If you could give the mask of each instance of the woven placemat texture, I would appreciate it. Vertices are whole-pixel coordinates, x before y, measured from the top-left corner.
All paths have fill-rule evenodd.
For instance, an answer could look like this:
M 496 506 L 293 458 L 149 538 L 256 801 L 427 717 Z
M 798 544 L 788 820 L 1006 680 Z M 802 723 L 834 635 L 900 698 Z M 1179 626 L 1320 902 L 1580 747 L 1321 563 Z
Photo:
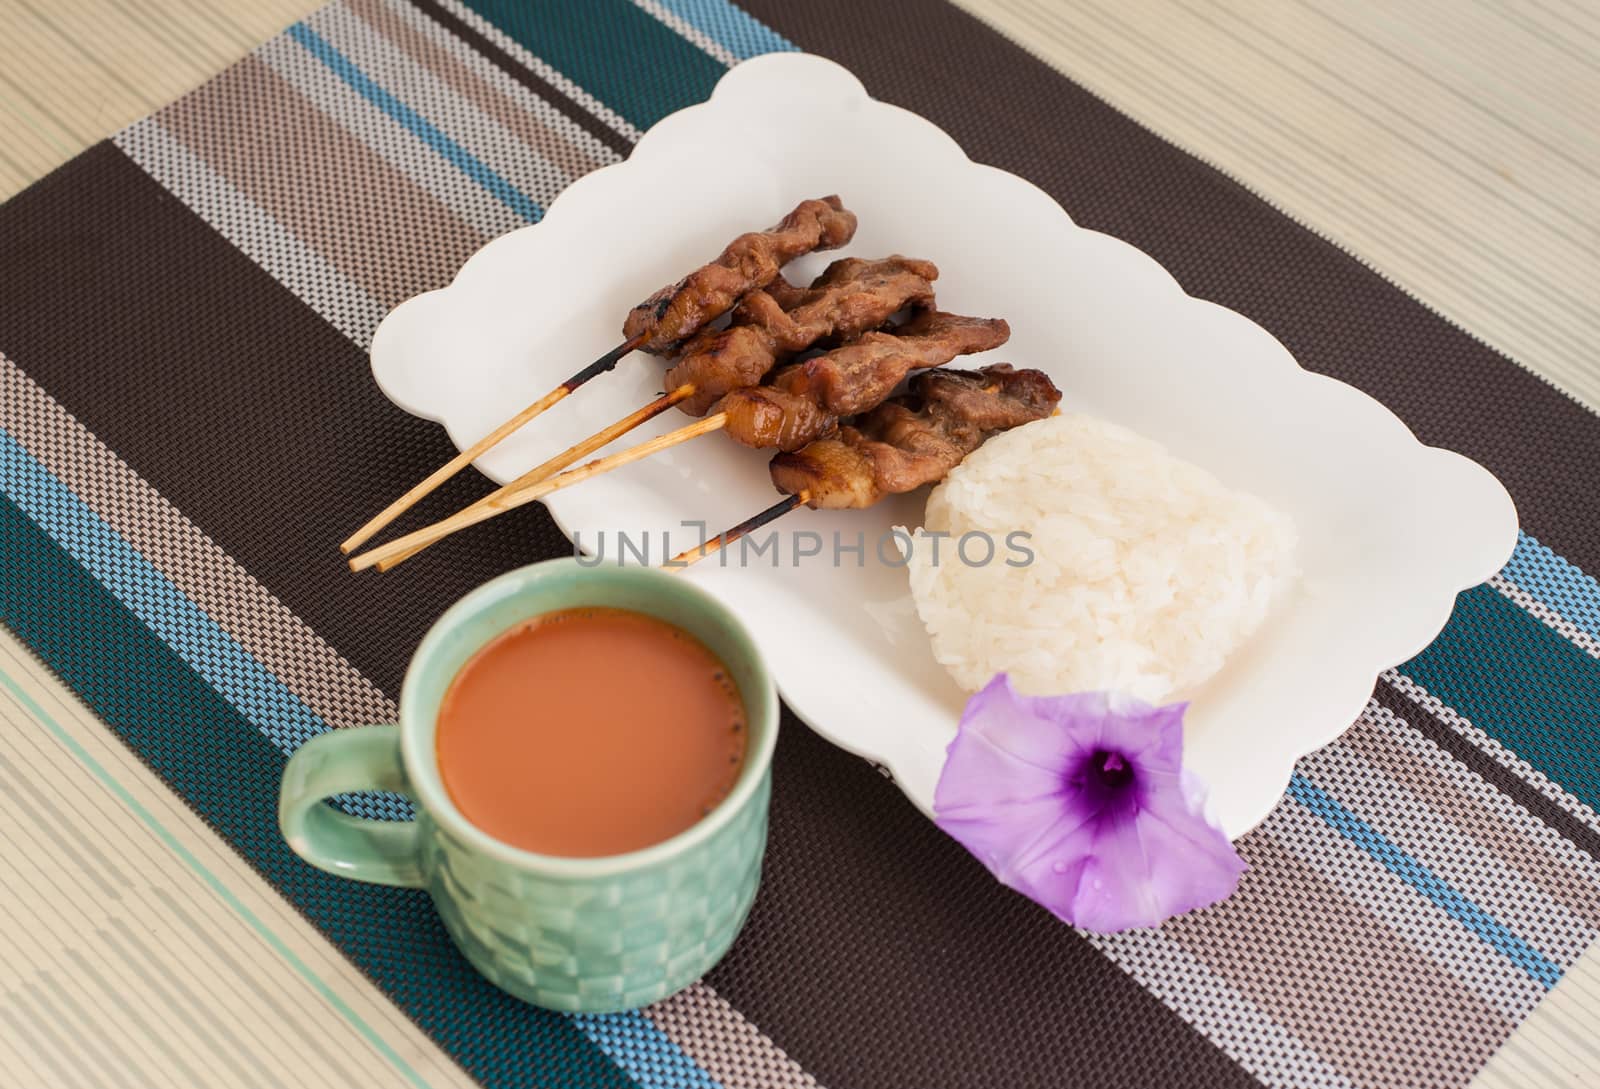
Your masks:
M 1600 421 L 1211 170 L 1149 134 L 942 0 L 903 3 L 568 0 L 340 0 L 0 208 L 0 616 L 159 774 L 477 1079 L 490 1086 L 1038 1087 L 1464 1085 L 1600 932 L 1600 585 Z M 294 860 L 276 835 L 275 788 L 285 755 L 314 732 L 388 718 L 410 650 L 443 607 L 497 572 L 571 549 L 540 508 L 523 508 L 377 579 L 351 577 L 334 548 L 357 512 L 375 510 L 452 453 L 440 429 L 394 409 L 372 386 L 364 352 L 378 319 L 404 297 L 439 286 L 488 238 L 532 221 L 575 176 L 619 159 L 652 122 L 705 97 L 731 62 L 794 47 L 842 60 L 879 96 L 926 114 L 974 155 L 1035 180 L 1085 225 L 1118 234 L 1156 256 L 1190 292 L 1242 311 L 1279 336 L 1305 365 L 1373 392 L 1425 439 L 1482 460 L 1513 490 L 1527 530 L 1505 571 L 1463 597 L 1437 643 L 1381 680 L 1372 705 L 1341 741 L 1300 763 L 1286 799 L 1240 846 L 1253 867 L 1230 902 L 1151 931 L 1108 938 L 1076 933 L 997 885 L 873 770 L 787 718 L 778 756 L 766 882 L 747 931 L 707 981 L 655 1008 L 616 1017 L 559 1017 L 513 1002 L 480 980 L 453 951 L 422 894 L 342 883 Z M 456 508 L 485 489 L 466 477 L 430 500 L 418 518 Z

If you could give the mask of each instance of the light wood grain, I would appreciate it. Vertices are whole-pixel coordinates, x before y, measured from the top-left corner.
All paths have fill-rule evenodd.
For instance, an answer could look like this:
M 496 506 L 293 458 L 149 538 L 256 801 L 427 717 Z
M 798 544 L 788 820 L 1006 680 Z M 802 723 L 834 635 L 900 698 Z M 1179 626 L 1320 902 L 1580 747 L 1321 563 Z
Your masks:
M 318 5 L 306 0 L 251 0 L 247 3 L 197 0 L 0 0 L 0 199 L 7 197 L 84 149 L 200 83 Z

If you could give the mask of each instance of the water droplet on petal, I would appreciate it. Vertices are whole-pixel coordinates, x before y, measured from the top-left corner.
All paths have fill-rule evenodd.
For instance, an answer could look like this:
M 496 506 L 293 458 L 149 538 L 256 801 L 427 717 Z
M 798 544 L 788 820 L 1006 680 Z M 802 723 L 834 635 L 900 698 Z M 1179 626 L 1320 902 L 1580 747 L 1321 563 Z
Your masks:
M 1064 874 L 1068 868 L 1068 864 L 1063 861 L 1058 861 L 1052 864 L 1052 871 L 1057 874 Z

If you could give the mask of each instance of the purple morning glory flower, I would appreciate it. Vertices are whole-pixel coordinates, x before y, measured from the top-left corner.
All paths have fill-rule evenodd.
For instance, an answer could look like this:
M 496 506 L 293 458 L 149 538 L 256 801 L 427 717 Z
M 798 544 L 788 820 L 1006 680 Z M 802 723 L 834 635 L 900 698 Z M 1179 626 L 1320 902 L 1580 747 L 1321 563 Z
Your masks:
M 1225 834 L 1204 813 L 1204 784 L 1182 768 L 1184 703 L 1154 708 L 1132 698 L 1098 692 L 1033 697 L 1017 694 L 1003 672 L 969 700 L 934 794 L 936 823 L 973 853 L 1003 883 L 1030 897 L 1067 922 L 1099 933 L 1155 925 L 1176 914 L 1214 903 L 1231 894 L 1246 866 Z

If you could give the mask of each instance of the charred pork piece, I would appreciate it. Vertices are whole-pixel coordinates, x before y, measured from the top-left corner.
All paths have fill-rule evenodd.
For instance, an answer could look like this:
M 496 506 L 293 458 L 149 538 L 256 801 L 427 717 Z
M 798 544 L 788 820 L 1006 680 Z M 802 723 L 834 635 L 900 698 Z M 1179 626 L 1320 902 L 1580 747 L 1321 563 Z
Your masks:
M 727 414 L 726 432 L 747 446 L 795 451 L 832 431 L 839 417 L 865 412 L 881 404 L 910 372 L 941 366 L 958 356 L 990 350 L 1005 344 L 1010 332 L 1005 320 L 974 318 L 927 310 L 894 332 L 870 332 L 851 344 L 800 363 L 788 365 L 773 373 L 767 384 L 736 389 L 724 396 L 714 408 Z
M 837 249 L 851 241 L 858 222 L 835 195 L 804 201 L 769 230 L 740 235 L 714 260 L 634 306 L 625 320 L 623 331 L 629 343 L 642 337 L 641 348 L 656 354 L 670 354 L 685 340 L 734 307 L 748 293 L 772 283 L 785 263 L 815 250 Z
M 992 435 L 1051 415 L 1062 396 L 1044 373 L 996 364 L 974 371 L 930 370 L 913 377 L 908 394 L 888 400 L 829 437 L 815 441 L 796 452 L 781 452 L 770 461 L 770 475 L 777 489 L 792 496 L 804 493 L 808 505 L 820 509 L 856 509 L 869 507 L 888 495 L 902 493 L 939 480 Z
M 933 304 L 937 267 L 930 262 L 897 256 L 871 261 L 850 258 L 834 262 L 791 309 L 786 310 L 767 292 L 753 290 L 739 306 L 734 324 L 723 330 L 706 330 L 685 344 L 676 362 L 666 371 L 665 384 L 669 390 L 692 384 L 696 392 L 679 407 L 693 415 L 703 415 L 721 396 L 735 389 L 755 385 L 786 356 L 802 351 L 827 338 L 847 340 L 884 325 L 894 314 L 907 307 L 925 307 Z

